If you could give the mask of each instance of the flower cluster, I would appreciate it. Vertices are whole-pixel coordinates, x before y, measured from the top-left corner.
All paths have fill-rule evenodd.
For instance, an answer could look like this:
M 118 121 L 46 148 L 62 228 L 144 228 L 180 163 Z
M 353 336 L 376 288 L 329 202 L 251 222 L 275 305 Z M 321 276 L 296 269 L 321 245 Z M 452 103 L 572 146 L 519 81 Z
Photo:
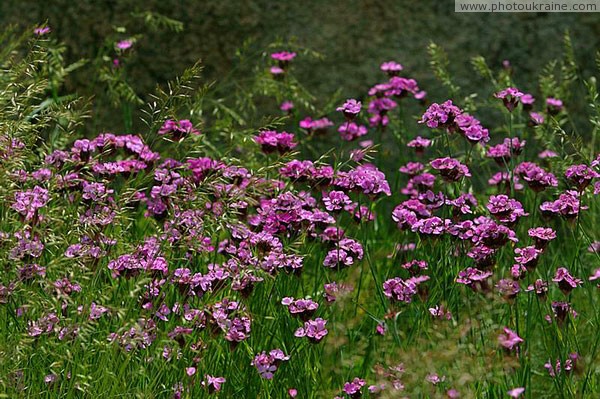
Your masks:
M 257 370 L 262 378 L 268 379 L 272 379 L 275 373 L 282 362 L 290 359 L 290 357 L 285 355 L 283 351 L 279 349 L 272 349 L 269 353 L 263 352 L 255 356 L 251 363 Z
M 281 155 L 291 150 L 297 146 L 297 144 L 294 140 L 294 136 L 292 133 L 271 131 L 261 131 L 258 136 L 254 137 L 255 142 L 260 145 L 263 152 L 267 153 L 271 153 L 278 150 Z
M 186 119 L 177 121 L 173 120 L 166 120 L 157 133 L 160 135 L 168 135 L 176 141 L 178 141 L 191 134 L 200 135 L 200 131 L 196 129 L 190 121 Z

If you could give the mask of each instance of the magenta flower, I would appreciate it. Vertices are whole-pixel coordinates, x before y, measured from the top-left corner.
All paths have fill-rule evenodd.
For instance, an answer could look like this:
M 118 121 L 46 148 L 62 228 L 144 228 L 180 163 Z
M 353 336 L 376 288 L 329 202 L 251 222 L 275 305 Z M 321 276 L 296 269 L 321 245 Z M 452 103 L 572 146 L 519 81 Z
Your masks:
M 460 214 L 464 215 L 473 213 L 473 208 L 477 207 L 478 203 L 475 197 L 470 193 L 465 193 L 467 194 L 462 194 L 454 200 L 446 199 L 445 204 L 453 207 L 453 214 L 455 215 Z
M 269 70 L 271 74 L 275 77 L 278 77 L 285 73 L 285 70 L 282 68 L 278 66 L 271 66 Z
M 582 191 L 589 185 L 590 185 L 593 179 L 600 177 L 600 174 L 598 173 L 588 166 L 584 164 L 579 165 L 573 165 L 568 168 L 565 172 L 565 176 L 569 181 L 572 184 L 576 187 L 578 191 Z
M 261 145 L 262 151 L 268 154 L 273 152 L 277 150 L 281 155 L 291 150 L 297 146 L 297 144 L 294 140 L 294 136 L 292 133 L 271 131 L 261 131 L 258 136 L 254 136 L 254 141 L 260 145 Z
M 37 36 L 42 36 L 47 34 L 51 32 L 51 28 L 48 26 L 39 26 L 41 27 L 36 27 L 34 30 L 34 34 Z
M 565 373 L 570 373 L 576 369 L 577 365 L 577 361 L 580 357 L 578 353 L 570 353 L 564 363 L 564 367 L 561 366 L 561 360 L 559 359 L 556 360 L 556 367 L 553 366 L 550 360 L 543 366 L 548 370 L 549 375 L 554 378 L 563 371 L 563 367 Z
M 423 115 L 419 123 L 425 123 L 430 128 L 450 128 L 454 122 L 454 118 L 463 112 L 456 106 L 452 104 L 452 100 L 448 100 L 442 104 L 432 103 Z
M 517 222 L 519 218 L 528 215 L 524 210 L 520 202 L 505 195 L 491 195 L 488 203 L 486 206 L 491 214 L 502 223 L 507 224 L 513 224 Z
M 523 248 L 515 248 L 515 261 L 524 266 L 529 270 L 533 269 L 537 264 L 539 255 L 543 252 L 534 246 L 528 246 Z
M 294 335 L 299 338 L 302 337 L 306 337 L 310 340 L 315 343 L 319 342 L 328 334 L 328 330 L 325 327 L 328 321 L 321 318 L 317 318 L 313 320 L 309 320 L 305 322 L 303 327 L 301 327 L 295 331 Z
M 508 350 L 513 350 L 521 343 L 525 341 L 514 332 L 510 329 L 505 327 L 504 329 L 504 333 L 501 333 L 498 337 L 499 345 Z
M 347 176 L 348 188 L 361 192 L 373 198 L 383 194 L 383 195 L 390 196 L 391 192 L 388 182 L 384 173 L 379 170 L 375 165 L 368 164 L 358 166 L 349 172 Z
M 421 101 L 422 104 L 425 103 L 427 94 L 427 92 L 423 90 L 422 90 L 415 93 L 414 98 Z
M 383 291 L 385 296 L 396 302 L 411 303 L 413 297 L 418 291 L 418 285 L 430 279 L 428 276 L 421 276 L 419 277 L 414 277 L 404 280 L 398 277 L 388 280 L 383 283 Z
M 509 160 L 515 155 L 519 155 L 527 142 L 523 140 L 523 141 L 516 137 L 511 139 L 509 138 L 504 139 L 504 142 L 495 146 L 490 147 L 487 152 L 486 156 L 494 159 L 500 166 L 504 166 L 508 164 Z
M 214 377 L 210 375 L 206 374 L 208 375 L 205 375 L 205 379 L 202 383 L 202 386 L 206 387 L 208 389 L 209 393 L 219 392 L 221 390 L 222 386 L 226 381 L 227 380 L 223 377 Z
M 455 119 L 455 123 L 458 129 L 459 133 L 463 135 L 471 144 L 484 143 L 488 142 L 490 138 L 488 129 L 485 129 L 477 119 L 467 113 L 463 113 L 456 116 Z
M 561 111 L 563 107 L 563 102 L 559 99 L 551 97 L 546 98 L 546 105 L 549 113 L 551 114 L 555 114 Z
M 418 220 L 413 223 L 411 227 L 411 230 L 420 234 L 433 237 L 439 236 L 446 232 L 451 223 L 450 219 L 442 219 L 436 216 L 432 217 Z
M 15 201 L 11 207 L 23 216 L 26 221 L 37 221 L 38 215 L 38 210 L 46 206 L 50 199 L 48 190 L 38 186 L 36 186 L 31 190 L 21 191 L 14 194 Z
M 423 153 L 425 148 L 429 147 L 431 144 L 431 140 L 417 136 L 416 138 L 408 142 L 407 145 L 409 147 L 414 148 L 418 155 Z
M 600 268 L 596 269 L 595 269 L 592 275 L 590 275 L 588 279 L 591 281 L 594 281 L 600 279 Z
M 199 130 L 195 129 L 191 122 L 186 119 L 177 121 L 173 120 L 166 120 L 158 132 L 159 135 L 170 135 L 174 140 L 178 141 L 182 139 L 186 136 L 190 134 L 199 135 L 201 134 Z
M 267 355 L 265 351 L 255 356 L 251 363 L 257 370 L 262 378 L 268 379 L 272 379 L 276 371 L 282 362 L 289 360 L 290 357 L 285 355 L 283 351 L 279 349 L 273 349 Z
M 482 244 L 479 244 L 474 246 L 468 251 L 467 256 L 473 259 L 477 268 L 481 269 L 485 269 L 493 266 L 496 260 L 496 256 L 497 250 Z M 468 239 L 472 232 L 473 231 L 467 231 L 464 235 L 463 233 L 464 239 Z
M 185 370 L 187 375 L 190 377 L 192 377 L 196 372 L 196 368 L 194 367 L 187 367 Z
M 340 267 L 348 267 L 354 264 L 358 261 L 362 260 L 363 256 L 363 249 L 360 243 L 352 239 L 344 238 L 337 244 L 336 248 L 330 250 L 326 256 L 323 263 L 324 266 L 332 268 Z
M 538 154 L 538 157 L 541 159 L 555 158 L 559 156 L 557 153 L 551 150 L 544 150 Z
M 535 103 L 535 99 L 531 94 L 527 93 L 525 93 L 521 96 L 520 100 L 523 105 L 524 110 L 528 110 L 532 108 L 534 101 Z
M 44 377 L 44 383 L 48 385 L 51 385 L 57 381 L 58 377 L 56 374 L 49 374 Z
M 434 317 L 443 320 L 451 320 L 452 318 L 452 313 L 443 305 L 435 305 L 437 306 L 428 309 L 429 313 Z
M 556 238 L 556 232 L 551 228 L 547 227 L 539 227 L 533 228 L 528 230 L 528 235 L 536 240 L 536 244 L 535 245 L 537 249 L 543 250 L 548 244 L 548 243 Z
M 299 316 L 304 319 L 308 319 L 315 313 L 319 306 L 317 303 L 309 299 L 295 299 L 292 297 L 284 297 L 281 302 L 284 306 L 288 307 L 289 312 L 293 316 Z
M 493 186 L 497 186 L 501 191 L 503 187 L 507 194 L 510 194 L 511 190 L 510 182 L 511 180 L 511 175 L 507 172 L 497 172 L 488 180 L 488 184 Z M 515 191 L 520 191 L 525 187 L 521 184 L 518 176 L 514 175 L 512 177 L 512 186 Z
M 519 102 L 520 98 L 525 94 L 513 87 L 509 87 L 505 89 L 498 92 L 494 94 L 494 97 L 498 98 L 503 100 L 504 105 L 511 113 Z
M 467 269 L 460 271 L 456 280 L 457 283 L 463 284 L 468 286 L 474 290 L 480 290 L 484 291 L 488 289 L 487 281 L 492 274 L 492 271 L 485 271 L 469 267 Z
M 353 290 L 352 286 L 344 284 L 339 284 L 335 282 L 331 282 L 333 283 L 328 283 L 324 284 L 324 296 L 327 302 L 331 303 L 337 301 L 338 297 Z
M 390 76 L 396 76 L 400 73 L 399 72 L 403 70 L 403 66 L 400 64 L 394 61 L 389 61 L 381 64 L 380 69 L 382 71 L 386 73 Z
M 547 216 L 556 215 L 562 216 L 568 220 L 572 220 L 576 218 L 581 210 L 587 209 L 587 206 L 582 206 L 579 198 L 580 194 L 576 191 L 569 190 L 559 195 L 558 199 L 554 201 L 548 201 L 541 204 L 540 207 L 542 214 Z
M 445 376 L 441 376 L 441 377 L 436 373 L 431 373 L 426 376 L 426 381 L 434 385 L 437 385 L 444 381 L 445 381 Z
M 509 299 L 513 299 L 517 296 L 520 291 L 520 287 L 517 281 L 510 279 L 500 279 L 495 286 L 498 291 L 504 298 Z
M 570 304 L 566 302 L 554 301 L 551 305 L 554 317 L 557 321 L 560 327 L 562 325 L 569 315 L 575 318 L 578 316 L 577 312 L 572 308 Z M 546 316 L 547 322 L 552 322 L 550 316 Z
M 525 388 L 521 387 L 517 387 L 510 390 L 506 393 L 512 398 L 518 399 L 525 391 Z
M 107 308 L 103 306 L 95 304 L 97 303 L 92 302 L 90 308 L 89 320 L 96 320 L 109 311 L 108 308 Z
M 541 125 L 544 123 L 545 119 L 543 114 L 535 112 L 530 112 L 529 117 L 530 115 L 530 123 L 534 126 Z
M 396 76 L 392 76 L 387 85 L 386 90 L 384 94 L 388 97 L 394 96 L 397 98 L 402 98 L 410 93 L 414 95 L 419 92 L 419 88 L 417 83 L 414 79 L 410 79 Z
M 132 47 L 133 45 L 133 41 L 131 40 L 122 40 L 118 42 L 117 41 L 116 47 L 117 49 L 122 50 L 126 50 Z
M 367 134 L 368 130 L 366 126 L 357 124 L 353 122 L 344 123 L 337 129 L 340 134 L 342 139 L 346 141 L 353 141 Z
M 419 173 L 424 169 L 424 165 L 422 163 L 416 162 L 408 162 L 407 164 L 399 168 L 399 171 L 403 173 L 407 174 L 411 176 L 417 175 Z
M 353 380 L 344 384 L 343 392 L 347 395 L 352 399 L 359 398 L 362 396 L 361 390 L 366 384 L 365 380 L 358 378 L 354 378 Z
M 470 177 L 471 175 L 469 170 L 467 166 L 461 163 L 457 160 L 449 157 L 445 157 L 443 158 L 438 158 L 430 162 L 431 167 L 438 171 L 443 178 L 447 181 L 452 182 L 457 181 L 464 177 Z
M 535 292 L 539 297 L 543 299 L 546 295 L 548 291 L 548 284 L 544 281 L 540 279 L 537 279 L 533 284 L 528 286 L 525 290 L 525 291 L 530 292 Z
M 582 284 L 582 280 L 571 275 L 567 269 L 563 267 L 558 268 L 554 277 L 552 280 L 553 282 L 557 282 L 559 287 L 564 294 L 567 295 L 575 288 L 576 288 Z
M 343 209 L 348 205 L 352 204 L 352 200 L 342 191 L 331 191 L 323 195 L 323 202 L 327 211 L 333 212 L 335 211 L 339 211 Z
M 294 52 L 282 51 L 280 52 L 272 53 L 271 56 L 272 59 L 282 62 L 287 63 L 291 61 L 295 58 L 297 54 Z
M 514 168 L 514 173 L 527 183 L 530 188 L 537 192 L 543 191 L 548 187 L 554 187 L 558 186 L 558 181 L 552 173 L 546 171 L 534 163 L 530 162 L 523 162 Z
M 283 101 L 280 106 L 280 110 L 281 110 L 285 112 L 291 112 L 294 108 L 294 103 L 291 101 Z
M 428 264 L 426 261 L 420 260 L 415 260 L 417 259 L 410 261 L 401 265 L 402 268 L 409 271 L 410 274 L 414 276 L 415 275 L 419 274 L 423 271 L 428 269 Z
M 343 112 L 346 118 L 350 119 L 354 119 L 358 114 L 361 110 L 362 104 L 361 102 L 354 99 L 348 99 L 344 104 L 336 109 L 337 111 L 342 112 Z
M 304 129 L 310 134 L 314 133 L 318 135 L 326 133 L 328 127 L 333 126 L 333 122 L 331 122 L 328 118 L 322 117 L 324 118 L 314 120 L 310 117 L 306 117 L 306 118 L 300 121 L 299 126 Z

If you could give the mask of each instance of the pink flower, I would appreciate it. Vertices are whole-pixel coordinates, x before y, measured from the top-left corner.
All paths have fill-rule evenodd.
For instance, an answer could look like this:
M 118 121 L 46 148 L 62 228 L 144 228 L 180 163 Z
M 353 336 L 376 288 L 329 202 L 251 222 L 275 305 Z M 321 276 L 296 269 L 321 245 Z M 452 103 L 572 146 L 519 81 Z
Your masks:
M 209 391 L 209 393 L 217 392 L 221 390 L 222 384 L 226 383 L 226 379 L 223 377 L 214 377 L 210 375 L 206 374 L 208 375 L 205 375 L 205 381 L 202 382 L 202 385 L 206 387 Z
M 282 51 L 280 52 L 272 53 L 271 56 L 272 59 L 283 62 L 289 62 L 295 58 L 297 54 L 294 52 Z
M 426 376 L 426 380 L 431 383 L 431 384 L 436 385 L 444 381 L 445 381 L 445 376 L 441 376 L 441 378 L 438 374 L 434 373 L 431 373 Z
M 291 101 L 283 101 L 280 106 L 280 110 L 284 111 L 285 112 L 290 112 L 294 107 L 294 103 Z
M 118 42 L 117 41 L 116 48 L 120 50 L 126 50 L 132 47 L 133 45 L 133 41 L 131 40 L 123 40 Z
M 563 107 L 563 102 L 559 99 L 551 97 L 547 97 L 546 102 L 547 108 L 549 113 L 554 114 L 555 114 L 561 111 Z
M 187 367 L 186 370 L 186 374 L 191 377 L 192 376 L 196 373 L 196 368 L 194 367 Z
M 582 284 L 582 280 L 578 278 L 572 276 L 565 267 L 558 268 L 554 277 L 552 281 L 557 282 L 561 291 L 567 295 L 575 288 L 576 288 Z
M 301 327 L 295 331 L 294 335 L 299 338 L 302 337 L 306 337 L 310 340 L 316 343 L 320 341 L 328 334 L 328 330 L 325 327 L 328 321 L 321 318 L 317 318 L 313 320 L 309 320 L 305 322 L 303 327 Z
M 180 140 L 189 134 L 200 135 L 200 131 L 195 128 L 189 120 L 184 119 L 179 121 L 171 120 L 166 120 L 158 132 L 159 135 L 169 135 L 176 140 Z
M 344 384 L 343 392 L 348 395 L 352 398 L 360 398 L 361 396 L 361 390 L 366 384 L 365 380 L 358 378 L 354 378 L 353 380 Z
M 270 351 L 268 355 L 264 351 L 261 353 L 255 356 L 251 363 L 257 370 L 262 378 L 268 379 L 272 379 L 281 362 L 289 360 L 290 357 L 285 355 L 284 352 L 279 349 L 275 349 Z
M 292 133 L 271 131 L 261 131 L 258 135 L 253 138 L 255 142 L 260 145 L 263 151 L 268 154 L 273 152 L 277 150 L 281 155 L 291 150 L 297 146 L 297 144 L 294 140 L 294 136 Z
M 511 113 L 518 103 L 520 99 L 524 94 L 517 89 L 513 87 L 509 87 L 494 94 L 494 97 L 502 99 L 505 106 Z
M 520 387 L 509 390 L 507 393 L 512 398 L 518 398 L 525 392 L 525 388 L 521 387 Z
M 545 119 L 543 115 L 543 114 L 535 112 L 530 112 L 530 121 L 532 125 L 540 125 L 544 123 Z
M 51 28 L 48 26 L 39 26 L 41 27 L 36 27 L 34 30 L 34 34 L 37 36 L 42 36 L 47 34 L 51 32 Z
M 521 343 L 525 341 L 520 337 L 513 331 L 505 327 L 504 329 L 504 333 L 498 336 L 498 341 L 500 345 L 506 349 L 510 350 L 514 349 Z
M 347 119 L 353 119 L 360 111 L 362 106 L 361 102 L 354 99 L 348 99 L 344 104 L 336 109 L 337 111 L 342 112 L 343 112 Z
M 344 123 L 338 128 L 338 132 L 341 134 L 341 138 L 346 141 L 352 141 L 357 139 L 367 134 L 369 129 L 363 125 L 359 125 L 353 122 Z
M 285 73 L 284 69 L 278 66 L 272 66 L 270 69 L 270 73 L 275 76 L 277 76 L 281 75 Z
M 380 69 L 380 70 L 386 73 L 390 76 L 397 76 L 399 72 L 403 70 L 403 66 L 400 64 L 394 61 L 388 61 L 381 64 Z

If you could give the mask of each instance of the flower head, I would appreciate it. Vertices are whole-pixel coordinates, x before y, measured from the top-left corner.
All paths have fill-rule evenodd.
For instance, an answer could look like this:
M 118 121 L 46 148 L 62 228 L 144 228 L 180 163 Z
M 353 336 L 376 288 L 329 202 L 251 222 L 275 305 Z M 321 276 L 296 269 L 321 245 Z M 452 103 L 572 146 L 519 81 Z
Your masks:
M 582 280 L 571 275 L 567 269 L 563 267 L 558 268 L 554 277 L 551 281 L 557 282 L 561 291 L 567 295 L 575 288 L 576 288 L 582 284 Z
M 39 26 L 41 27 L 36 27 L 34 30 L 34 34 L 37 36 L 42 36 L 47 34 L 51 32 L 51 28 L 48 26 Z
M 353 119 L 360 111 L 362 106 L 361 102 L 354 99 L 348 99 L 344 104 L 336 109 L 337 111 L 342 112 L 343 112 L 345 116 L 349 119 Z
M 504 105 L 511 113 L 518 103 L 521 98 L 524 94 L 517 89 L 513 87 L 509 87 L 494 94 L 494 97 L 498 98 L 503 100 Z
M 128 49 L 132 47 L 133 45 L 133 41 L 128 39 L 126 40 L 122 40 L 116 43 L 116 48 L 123 51 Z
M 320 341 L 328 334 L 328 330 L 326 328 L 327 320 L 320 318 L 315 318 L 317 319 L 305 321 L 304 326 L 296 330 L 297 331 L 293 334 L 297 337 L 306 337 L 310 340 L 315 343 Z
M 394 61 L 389 61 L 382 63 L 380 67 L 380 70 L 386 73 L 390 76 L 397 76 L 399 72 L 403 70 L 403 66 L 400 64 Z
M 505 331 L 498 336 L 498 341 L 501 346 L 506 349 L 511 350 L 515 349 L 520 343 L 525 342 L 522 338 L 517 335 L 517 333 L 510 329 L 505 327 L 502 331 Z

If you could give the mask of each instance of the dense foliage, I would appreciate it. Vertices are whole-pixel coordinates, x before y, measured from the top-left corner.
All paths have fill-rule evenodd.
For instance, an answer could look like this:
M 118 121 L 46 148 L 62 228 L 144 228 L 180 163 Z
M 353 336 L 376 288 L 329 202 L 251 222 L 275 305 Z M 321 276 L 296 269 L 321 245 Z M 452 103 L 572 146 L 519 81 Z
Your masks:
M 476 75 L 486 82 L 486 96 L 468 95 L 448 70 L 448 57 L 440 46 L 429 44 L 430 66 L 447 97 L 434 100 L 406 65 L 382 58 L 376 83 L 356 99 L 311 95 L 295 74 L 314 53 L 294 44 L 275 43 L 267 52 L 238 53 L 247 77 L 210 83 L 202 79 L 201 63 L 188 67 L 180 77 L 142 97 L 131 86 L 128 61 L 140 43 L 134 35 L 108 40 L 93 63 L 95 83 L 103 87 L 115 112 L 101 118 L 119 118 L 127 132 L 106 132 L 95 119 L 94 102 L 67 92 L 66 79 L 84 63 L 64 64 L 65 46 L 53 39 L 52 28 L 44 25 L 20 34 L 10 29 L 0 37 L 0 312 L 0 386 L 7 397 L 169 397 L 378 398 L 415 397 L 596 397 L 600 389 L 598 369 L 600 248 L 597 218 L 600 169 L 596 140 L 600 112 L 595 78 L 580 75 L 569 35 L 563 37 L 562 56 L 544 69 L 538 83 L 517 84 L 514 64 L 491 69 L 481 56 L 471 60 Z M 574 113 L 570 104 L 581 91 L 588 108 Z M 91 138 L 81 135 L 89 114 L 97 131 Z M 268 102 L 278 112 L 271 116 L 261 105 Z M 149 20 L 173 25 L 159 16 L 148 16 Z

